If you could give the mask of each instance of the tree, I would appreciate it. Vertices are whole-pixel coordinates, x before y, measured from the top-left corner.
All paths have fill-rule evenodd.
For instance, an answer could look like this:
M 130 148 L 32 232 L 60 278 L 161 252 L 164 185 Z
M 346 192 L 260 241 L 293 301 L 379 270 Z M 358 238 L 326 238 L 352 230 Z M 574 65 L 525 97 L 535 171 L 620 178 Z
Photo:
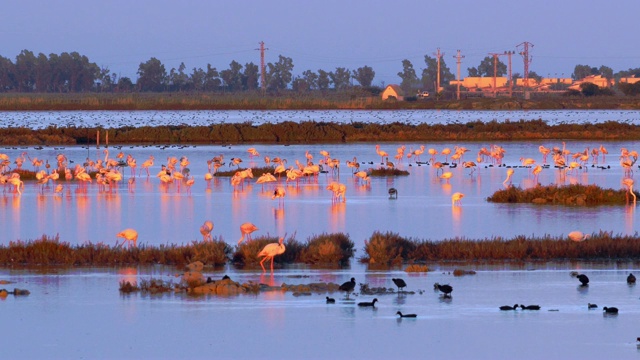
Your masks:
M 184 62 L 181 62 L 177 71 L 175 68 L 172 68 L 169 74 L 169 83 L 171 90 L 176 91 L 183 91 L 187 85 L 188 81 L 188 76 L 185 72 L 186 68 Z
M 336 90 L 342 90 L 348 88 L 350 85 L 351 73 L 347 68 L 337 67 L 334 72 L 328 73 L 333 83 Z
M 302 77 L 307 85 L 308 85 L 309 89 L 317 89 L 318 87 L 318 82 L 319 76 L 311 70 L 307 70 L 302 73 Z
M 116 91 L 119 92 L 130 92 L 134 89 L 134 85 L 130 78 L 126 77 L 120 77 L 120 78 L 117 83 L 116 87 Z
M 5 92 L 13 90 L 16 88 L 15 75 L 15 67 L 11 60 L 7 58 L 0 56 L 0 92 Z
M 477 68 L 471 67 L 472 68 L 467 68 L 469 78 L 470 77 L 479 77 L 480 75 Z
M 220 72 L 220 77 L 223 81 L 226 89 L 232 92 L 242 90 L 242 65 L 235 61 L 231 61 L 229 69 Z
M 258 89 L 259 83 L 258 84 L 259 74 L 259 67 L 251 62 L 245 64 L 245 70 L 243 76 L 243 89 L 252 91 Z
M 415 71 L 412 64 L 407 58 L 402 61 L 403 71 L 397 74 L 402 80 L 400 85 L 403 90 L 406 94 L 410 94 L 414 92 L 415 88 L 418 84 L 418 79 Z
M 598 69 L 594 67 L 591 67 L 587 65 L 576 65 L 573 72 L 572 77 L 575 80 L 580 80 L 592 75 L 597 75 L 598 73 Z
M 598 73 L 604 77 L 609 80 L 613 79 L 613 69 L 609 67 L 603 65 L 602 64 L 598 70 Z
M 375 76 L 375 73 L 371 67 L 365 65 L 364 67 L 361 67 L 353 71 L 353 75 L 352 76 L 361 86 L 366 88 L 371 87 L 371 85 Z
M 480 76 L 493 77 L 494 75 L 494 57 L 487 56 L 482 60 L 480 64 L 477 68 L 476 76 Z M 499 77 L 505 75 L 507 71 L 507 67 L 497 56 L 496 61 L 497 72 L 495 76 Z
M 139 77 L 137 83 L 138 88 L 142 91 L 154 91 L 158 92 L 163 91 L 167 75 L 164 65 L 159 60 L 153 57 L 146 62 L 139 65 L 138 74 Z
M 327 72 L 323 70 L 319 69 L 318 72 L 317 86 L 319 90 L 327 90 L 331 84 L 331 79 L 328 72 Z
M 304 93 L 310 91 L 310 87 L 311 88 L 309 84 L 304 77 L 295 77 L 292 82 L 292 88 L 295 92 L 300 93 Z
M 216 68 L 213 67 L 209 64 L 207 64 L 207 70 L 205 74 L 204 83 L 204 91 L 214 91 L 218 89 L 222 84 L 222 82 L 219 77 L 219 73 Z
M 197 91 L 202 91 L 204 90 L 206 74 L 204 70 L 201 68 L 193 68 L 192 73 L 189 78 L 189 88 L 194 90 Z
M 24 50 L 16 57 L 15 69 L 16 71 L 16 76 L 15 76 L 19 92 L 33 92 L 35 85 L 35 76 L 36 58 L 32 51 Z
M 271 63 L 268 64 L 267 79 L 267 86 L 269 90 L 273 91 L 277 91 L 286 89 L 289 84 L 292 80 L 292 71 L 294 66 L 291 58 L 285 57 L 279 54 L 279 59 L 275 64 Z
M 421 81 L 423 90 L 435 91 L 437 79 L 438 67 L 436 58 L 433 58 L 425 54 L 425 60 L 426 68 L 422 70 L 422 74 Z M 443 86 L 447 84 L 455 78 L 446 64 L 444 57 L 442 57 L 440 61 L 440 85 Z

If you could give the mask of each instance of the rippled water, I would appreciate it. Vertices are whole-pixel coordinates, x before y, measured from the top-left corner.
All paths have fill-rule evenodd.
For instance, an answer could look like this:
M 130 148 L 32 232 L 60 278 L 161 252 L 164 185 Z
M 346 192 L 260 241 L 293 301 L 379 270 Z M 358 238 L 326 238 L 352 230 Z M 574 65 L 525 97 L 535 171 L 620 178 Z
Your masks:
M 309 121 L 342 123 L 359 122 L 385 123 L 396 122 L 411 124 L 436 124 L 465 123 L 473 121 L 500 121 L 535 120 L 542 119 L 550 124 L 573 123 L 596 123 L 611 121 L 640 125 L 640 113 L 636 110 L 519 110 L 515 111 L 423 110 L 303 110 L 297 111 L 283 110 L 202 110 L 200 111 L 29 111 L 0 111 L 1 127 L 27 127 L 36 129 L 51 126 L 67 126 L 117 128 L 127 126 L 194 125 L 207 125 L 225 123 L 240 123 L 249 122 L 255 125 L 288 121 L 300 122 Z
M 355 275 L 359 283 L 392 287 L 391 277 L 405 277 L 411 291 L 425 290 L 424 294 L 380 296 L 378 310 L 364 309 L 342 301 L 332 307 L 324 303 L 325 294 L 297 297 L 289 293 L 272 292 L 228 298 L 210 297 L 119 295 L 119 280 L 139 280 L 151 276 L 169 279 L 180 269 L 160 268 L 58 270 L 53 273 L 0 269 L 0 278 L 17 282 L 7 287 L 29 288 L 31 296 L 0 300 L 5 328 L 1 353 L 8 358 L 274 358 L 393 358 L 402 357 L 497 358 L 637 358 L 635 340 L 640 311 L 637 289 L 624 283 L 628 272 L 637 269 L 638 263 L 588 263 L 481 266 L 477 275 L 454 279 L 449 273 L 456 265 L 437 267 L 428 274 L 408 275 L 400 271 L 370 271 L 354 259 L 347 270 L 313 270 L 297 266 L 277 269 L 273 277 L 250 270 L 227 268 L 222 271 L 207 270 L 206 276 L 220 277 L 225 273 L 240 281 L 256 281 L 273 284 L 324 281 L 340 283 Z M 404 160 L 396 165 L 411 172 L 407 177 L 373 178 L 368 186 L 357 183 L 344 163 L 355 156 L 363 169 L 379 166 L 381 159 L 375 152 L 375 144 L 301 145 L 253 145 L 262 155 L 249 159 L 246 146 L 141 146 L 109 147 L 110 158 L 120 151 L 135 157 L 139 166 L 150 154 L 157 158 L 149 176 L 136 177 L 134 189 L 128 190 L 129 168 L 124 168 L 125 179 L 114 192 L 101 192 L 95 183 L 85 189 L 67 181 L 62 196 L 53 194 L 53 188 L 26 183 L 23 195 L 12 194 L 8 187 L 0 195 L 0 244 L 58 234 L 61 240 L 76 244 L 89 241 L 116 244 L 115 234 L 127 226 L 137 228 L 142 244 L 188 243 L 201 238 L 198 229 L 206 219 L 214 222 L 213 234 L 234 245 L 240 236 L 239 225 L 250 220 L 260 228 L 254 236 L 294 234 L 299 241 L 324 232 L 347 232 L 356 245 L 356 257 L 361 257 L 364 241 L 377 229 L 419 239 L 510 237 L 517 235 L 564 235 L 575 229 L 588 233 L 604 230 L 622 234 L 635 234 L 635 207 L 573 207 L 491 204 L 484 199 L 502 186 L 508 169 L 481 164 L 473 174 L 461 167 L 445 169 L 454 173 L 449 183 L 438 178 L 433 167 Z M 270 198 L 273 187 L 250 183 L 235 191 L 226 177 L 206 183 L 207 160 L 222 153 L 226 160 L 240 156 L 245 166 L 264 166 L 263 156 L 286 158 L 291 166 L 309 150 L 317 163 L 321 149 L 341 160 L 340 175 L 321 174 L 317 182 L 288 183 L 283 205 Z M 610 155 L 597 166 L 563 176 L 554 168 L 542 170 L 539 181 L 542 185 L 580 183 L 620 189 L 623 171 L 618 161 L 620 148 L 638 149 L 640 142 L 606 142 Z M 23 152 L 55 164 L 55 156 L 63 152 L 74 165 L 105 156 L 103 149 L 74 147 L 36 149 L 32 146 L 0 149 L 13 160 Z M 188 156 L 195 181 L 190 193 L 173 185 L 163 187 L 155 176 L 168 157 Z M 506 165 L 517 166 L 521 156 L 543 161 L 537 146 L 563 146 L 559 141 L 504 143 Z M 474 160 L 479 149 L 489 143 L 440 143 L 423 144 L 440 150 L 462 145 L 470 150 L 463 160 Z M 326 185 L 333 180 L 347 184 L 346 203 L 332 204 Z M 540 312 L 500 312 L 497 306 L 524 302 L 543 306 Z M 453 300 L 445 301 L 431 290 L 434 281 L 454 285 Z M 535 186 L 527 168 L 516 168 L 512 184 L 523 187 Z M 587 311 L 586 303 L 620 307 L 619 316 L 603 316 L 602 311 Z M 592 281 L 588 288 L 580 288 L 568 272 L 575 269 L 588 274 Z M 595 147 L 600 143 L 571 141 L 565 146 L 573 152 Z M 422 144 L 387 143 L 380 146 L 393 156 L 399 146 L 416 149 Z M 451 196 L 455 192 L 465 193 L 461 206 L 452 208 Z M 396 319 L 395 311 L 419 314 L 418 319 Z M 389 200 L 388 188 L 398 189 L 398 200 Z M 55 113 L 51 116 L 67 117 L 69 113 Z M 356 301 L 371 300 L 368 296 L 359 296 Z

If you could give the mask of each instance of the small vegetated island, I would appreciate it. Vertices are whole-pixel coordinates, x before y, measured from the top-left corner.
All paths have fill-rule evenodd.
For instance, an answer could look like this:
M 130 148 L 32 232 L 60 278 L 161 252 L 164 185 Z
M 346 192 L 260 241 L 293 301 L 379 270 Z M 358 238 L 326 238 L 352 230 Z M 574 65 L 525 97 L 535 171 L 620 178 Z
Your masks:
M 526 203 L 556 205 L 591 206 L 604 205 L 622 205 L 633 203 L 636 197 L 640 194 L 630 189 L 626 190 L 605 189 L 595 185 L 589 185 L 575 184 L 573 185 L 560 186 L 554 185 L 540 186 L 524 189 L 512 186 L 497 191 L 487 199 L 487 201 L 497 203 Z

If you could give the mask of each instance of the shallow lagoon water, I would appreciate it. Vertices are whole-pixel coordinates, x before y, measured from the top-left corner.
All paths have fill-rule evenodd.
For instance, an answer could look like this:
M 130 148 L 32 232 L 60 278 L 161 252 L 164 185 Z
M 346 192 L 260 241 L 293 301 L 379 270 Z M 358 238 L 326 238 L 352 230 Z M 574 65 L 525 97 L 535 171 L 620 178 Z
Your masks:
M 603 230 L 624 234 L 636 234 L 634 206 L 582 208 L 487 203 L 485 198 L 502 187 L 507 169 L 481 164 L 471 177 L 468 169 L 454 168 L 450 183 L 438 179 L 432 166 L 405 162 L 396 165 L 411 172 L 408 177 L 373 178 L 368 186 L 357 184 L 344 162 L 356 156 L 363 169 L 380 166 L 373 144 L 290 145 L 255 145 L 246 146 L 145 147 L 139 146 L 109 147 L 111 157 L 121 150 L 136 157 L 139 165 L 151 154 L 157 158 L 150 177 L 139 176 L 131 193 L 127 188 L 128 169 L 124 168 L 125 180 L 113 193 L 100 192 L 94 183 L 85 192 L 74 183 L 68 184 L 62 196 L 28 182 L 21 197 L 4 191 L 0 196 L 0 244 L 58 234 L 61 240 L 74 244 L 89 241 L 115 245 L 117 232 L 129 226 L 138 229 L 142 244 L 187 243 L 202 238 L 197 229 L 206 220 L 214 221 L 213 235 L 235 245 L 241 222 L 252 221 L 261 229 L 254 236 L 294 234 L 299 241 L 323 232 L 348 232 L 358 251 L 349 268 L 338 270 L 319 270 L 296 266 L 277 269 L 272 277 L 253 270 L 208 270 L 204 275 L 216 277 L 228 274 L 238 281 L 257 281 L 272 284 L 326 281 L 341 283 L 354 276 L 359 283 L 392 287 L 391 277 L 404 277 L 410 291 L 424 290 L 424 294 L 380 296 L 377 311 L 341 301 L 343 294 L 334 293 L 339 303 L 331 306 L 324 303 L 325 294 L 297 297 L 289 293 L 272 292 L 227 298 L 211 296 L 191 297 L 182 295 L 146 296 L 139 294 L 120 296 L 118 281 L 157 277 L 175 279 L 172 275 L 182 270 L 171 268 L 101 269 L 73 269 L 44 272 L 1 269 L 0 278 L 17 282 L 3 287 L 29 288 L 31 296 L 0 300 L 4 323 L 12 325 L 3 337 L 3 354 L 10 358 L 356 358 L 439 357 L 460 358 L 636 358 L 635 340 L 640 311 L 638 290 L 624 281 L 628 272 L 637 269 L 638 263 L 590 263 L 501 265 L 491 266 L 458 264 L 480 270 L 477 275 L 457 278 L 448 273 L 458 265 L 432 265 L 433 272 L 411 276 L 399 270 L 373 271 L 357 263 L 365 242 L 375 230 L 396 232 L 403 236 L 434 240 L 458 237 L 477 239 L 492 237 L 563 235 L 577 229 L 587 233 Z M 263 166 L 263 155 L 303 161 L 307 149 L 318 161 L 321 149 L 342 160 L 340 178 L 321 173 L 317 183 L 288 184 L 283 206 L 270 198 L 272 186 L 248 185 L 235 192 L 227 177 L 205 183 L 206 160 L 223 153 L 226 160 L 240 156 L 250 166 Z M 640 142 L 607 142 L 606 171 L 593 167 L 561 177 L 557 169 L 545 169 L 540 176 L 539 183 L 585 183 L 620 189 L 623 172 L 618 162 L 620 148 L 638 149 Z M 196 182 L 190 194 L 174 185 L 164 188 L 154 176 L 169 156 L 188 156 Z M 103 149 L 76 147 L 35 149 L 31 147 L 1 149 L 13 159 L 25 150 L 32 157 L 53 160 L 62 151 L 74 164 L 104 157 Z M 542 160 L 537 146 L 562 146 L 561 141 L 504 143 L 506 165 L 517 166 L 521 156 Z M 347 185 L 347 203 L 332 204 L 326 184 L 335 179 Z M 490 143 L 440 143 L 424 144 L 437 149 L 465 145 L 470 151 L 463 160 L 474 160 L 478 150 Z M 538 312 L 500 312 L 497 307 L 516 303 L 539 304 L 544 308 Z M 445 301 L 432 291 L 434 281 L 454 285 L 453 300 Z M 516 168 L 512 183 L 525 188 L 534 185 L 527 168 Z M 591 279 L 589 288 L 579 288 L 577 280 L 568 276 L 571 269 L 587 273 Z M 571 141 L 565 145 L 575 153 L 601 144 Z M 418 148 L 420 144 L 387 143 L 380 146 L 393 156 L 397 147 Z M 451 193 L 464 192 L 461 207 L 451 207 Z M 602 306 L 620 307 L 619 316 L 603 316 Z M 417 319 L 397 319 L 395 311 L 419 314 Z M 246 149 L 254 146 L 262 156 L 249 160 Z M 390 187 L 398 189 L 399 199 L 389 200 L 387 192 Z M 588 311 L 586 303 L 597 303 L 601 309 Z M 370 301 L 372 297 L 358 296 L 356 301 Z
M 28 297 L 16 298 L 10 296 L 0 302 L 3 312 L 3 354 L 9 358 L 167 358 L 362 358 L 383 359 L 394 358 L 437 357 L 491 359 L 635 358 L 639 355 L 635 343 L 640 318 L 639 289 L 625 283 L 627 272 L 609 264 L 583 264 L 581 271 L 591 276 L 590 286 L 582 289 L 569 273 L 577 264 L 541 265 L 529 264 L 523 267 L 488 267 L 471 276 L 453 277 L 449 268 L 439 268 L 427 274 L 408 275 L 400 271 L 368 271 L 362 264 L 343 270 L 278 269 L 273 276 L 232 270 L 204 274 L 218 277 L 227 272 L 235 280 L 280 284 L 284 282 L 289 284 L 328 281 L 340 283 L 352 276 L 373 286 L 393 287 L 391 277 L 403 277 L 414 294 L 379 295 L 375 309 L 357 307 L 355 302 L 372 300 L 372 296 L 356 296 L 354 301 L 347 302 L 341 293 L 298 296 L 277 291 L 233 297 L 204 296 L 194 297 L 178 294 L 152 296 L 137 294 L 119 295 L 118 280 L 153 277 L 168 279 L 175 270 L 166 268 L 142 269 L 138 272 L 92 269 L 61 270 L 53 274 L 1 270 L 0 277 L 16 280 L 16 286 L 29 288 L 32 292 Z M 539 311 L 500 311 L 498 307 L 515 303 L 536 304 L 543 308 Z M 432 289 L 434 281 L 453 285 L 452 299 L 444 299 Z M 616 306 L 621 310 L 618 315 L 603 315 L 603 306 Z M 418 314 L 417 319 L 398 319 L 396 311 Z M 335 297 L 338 303 L 329 306 L 324 300 L 327 295 Z M 599 309 L 587 310 L 587 303 L 598 303 Z M 620 268 L 634 265 L 624 263 Z

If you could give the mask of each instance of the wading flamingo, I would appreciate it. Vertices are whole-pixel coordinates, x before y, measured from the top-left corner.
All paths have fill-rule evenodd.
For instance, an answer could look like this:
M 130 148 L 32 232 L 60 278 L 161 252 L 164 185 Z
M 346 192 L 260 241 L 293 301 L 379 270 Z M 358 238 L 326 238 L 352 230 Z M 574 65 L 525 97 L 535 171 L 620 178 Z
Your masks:
M 507 178 L 504 180 L 503 185 L 508 188 L 511 184 L 511 177 L 513 176 L 514 172 L 514 170 L 512 169 L 508 169 L 507 172 Z
M 286 194 L 284 187 L 278 186 L 277 186 L 274 191 L 273 195 L 272 196 L 272 200 L 277 198 L 279 199 L 279 203 L 283 203 L 284 202 L 284 198 Z
M 457 192 L 452 195 L 452 206 L 460 206 L 461 204 L 461 200 L 464 196 L 464 194 L 459 192 Z
M 384 158 L 387 157 L 388 157 L 388 153 L 386 151 L 382 150 L 380 150 L 380 145 L 376 145 L 376 151 L 379 157 L 380 155 L 381 157 L 381 163 L 384 164 Z
M 629 192 L 633 198 L 633 203 L 635 206 L 636 202 L 636 196 L 634 192 L 633 191 L 634 180 L 630 178 L 626 178 L 622 180 L 623 184 L 624 185 L 628 188 Z M 627 196 L 627 203 L 628 201 L 628 194 Z
M 263 272 L 267 272 L 263 264 L 267 259 L 271 259 L 271 263 L 270 268 L 273 273 L 273 269 L 274 257 L 281 254 L 285 252 L 286 248 L 284 244 L 284 237 L 281 237 L 277 243 L 271 243 L 266 245 L 257 255 L 259 257 L 264 257 L 260 262 Z
M 123 242 L 122 242 L 121 246 L 125 244 L 124 243 L 128 241 L 128 247 L 137 247 L 138 232 L 133 229 L 129 228 L 122 231 L 115 236 L 118 238 L 123 238 Z M 118 246 L 117 243 L 116 241 L 116 246 Z
M 246 235 L 246 237 L 247 241 L 251 241 L 251 233 L 259 229 L 255 226 L 255 225 L 249 222 L 245 222 L 247 223 L 243 223 L 240 227 L 240 230 L 242 235 L 238 242 L 239 245 L 243 240 L 244 240 Z

